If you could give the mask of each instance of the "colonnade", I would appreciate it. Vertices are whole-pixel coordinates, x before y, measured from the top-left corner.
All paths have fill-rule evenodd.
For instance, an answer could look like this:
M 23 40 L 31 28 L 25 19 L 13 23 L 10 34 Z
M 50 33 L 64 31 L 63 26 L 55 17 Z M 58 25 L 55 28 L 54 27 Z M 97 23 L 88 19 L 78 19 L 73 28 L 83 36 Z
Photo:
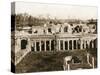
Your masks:
M 35 51 L 56 51 L 54 50 L 58 51 L 62 51 L 73 50 L 86 49 L 93 48 L 97 48 L 97 38 L 90 38 L 92 39 L 88 38 L 87 39 L 85 38 L 58 38 L 54 40 L 55 39 L 50 38 L 49 40 L 49 38 L 43 39 L 45 38 L 41 39 L 43 38 L 39 39 L 37 38 L 33 39 L 32 37 L 32 39 L 28 38 L 16 38 L 15 45 L 15 50 L 16 52 L 23 49 L 20 48 L 22 48 L 21 45 L 23 44 L 27 46 L 26 47 L 25 46 L 26 50 Z M 26 40 L 27 41 L 26 45 L 25 42 L 24 43 L 21 41 Z
M 31 50 L 34 51 L 55 51 L 53 50 L 62 51 L 69 50 L 82 49 L 95 48 L 95 45 L 94 40 L 87 39 L 89 40 L 85 39 L 56 39 L 58 40 L 46 39 L 47 40 L 43 39 L 45 40 L 41 40 L 37 39 L 39 40 L 33 40 L 31 43 Z

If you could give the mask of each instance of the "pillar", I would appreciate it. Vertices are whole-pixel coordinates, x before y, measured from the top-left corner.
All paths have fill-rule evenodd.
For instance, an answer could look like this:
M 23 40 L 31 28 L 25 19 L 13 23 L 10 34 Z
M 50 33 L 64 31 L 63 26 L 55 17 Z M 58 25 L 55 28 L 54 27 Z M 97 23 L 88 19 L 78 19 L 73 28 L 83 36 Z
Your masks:
M 90 48 L 90 42 L 91 41 L 87 40 L 88 48 Z
M 83 40 L 81 40 L 81 43 L 80 48 L 83 49 Z
M 51 52 L 51 40 L 49 40 L 49 48 Z
M 77 39 L 76 42 L 76 49 L 78 49 Z
M 41 50 L 41 39 L 39 42 L 40 52 Z
M 92 48 L 94 48 L 94 43 L 92 39 Z
M 74 50 L 73 41 L 72 39 L 72 50 Z
M 15 38 L 17 39 L 13 39 L 12 43 L 13 42 L 15 41 L 14 45 L 16 46 L 14 47 L 15 46 L 12 47 L 16 49 L 14 50 L 12 50 L 16 53 L 21 50 L 21 39 L 19 38 Z
M 61 49 L 60 44 L 60 39 L 59 42 L 59 51 Z
M 68 44 L 68 51 L 69 49 L 69 40 L 67 40 Z
M 28 49 L 26 50 L 31 51 L 31 41 L 32 40 L 28 39 L 28 43 L 27 47 Z
M 46 39 L 44 43 L 45 45 L 44 44 L 45 47 L 45 52 L 46 50 Z
M 63 50 L 65 50 L 65 40 L 63 40 Z
M 84 39 L 84 47 L 86 50 L 86 41 Z
M 37 51 L 36 45 L 36 41 L 34 41 L 35 45 L 35 51 Z

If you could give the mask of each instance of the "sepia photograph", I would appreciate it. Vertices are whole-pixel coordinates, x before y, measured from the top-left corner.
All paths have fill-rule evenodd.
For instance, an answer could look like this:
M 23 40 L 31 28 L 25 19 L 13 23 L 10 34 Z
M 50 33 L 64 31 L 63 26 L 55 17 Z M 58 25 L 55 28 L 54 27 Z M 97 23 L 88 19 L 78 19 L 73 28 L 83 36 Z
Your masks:
M 95 6 L 76 5 L 64 4 L 48 3 L 44 3 L 26 2 L 22 2 L 18 1 L 20 2 L 12 2 L 11 5 L 11 71 L 15 73 L 24 73 L 37 72 L 62 71 L 77 70 L 92 69 L 96 69 L 98 66 L 98 55 L 97 57 L 98 51 L 97 47 L 98 37 L 97 27 L 98 23 L 98 8 Z

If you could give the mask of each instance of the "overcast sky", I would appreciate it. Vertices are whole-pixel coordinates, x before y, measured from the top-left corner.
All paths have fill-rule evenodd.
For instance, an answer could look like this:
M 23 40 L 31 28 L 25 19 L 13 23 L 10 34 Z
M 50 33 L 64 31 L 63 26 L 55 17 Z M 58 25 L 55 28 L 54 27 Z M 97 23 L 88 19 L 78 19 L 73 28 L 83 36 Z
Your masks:
M 42 16 L 46 17 L 48 15 L 52 18 L 57 17 L 55 18 L 64 19 L 68 19 L 66 18 L 73 19 L 71 18 L 78 19 L 84 19 L 97 18 L 97 7 L 83 6 L 71 5 L 67 5 L 63 4 L 65 5 L 61 4 L 60 5 L 56 4 L 48 4 L 36 3 L 22 2 L 16 2 L 15 6 L 16 12 L 16 14 L 21 13 L 26 13 L 30 14 L 34 16 Z

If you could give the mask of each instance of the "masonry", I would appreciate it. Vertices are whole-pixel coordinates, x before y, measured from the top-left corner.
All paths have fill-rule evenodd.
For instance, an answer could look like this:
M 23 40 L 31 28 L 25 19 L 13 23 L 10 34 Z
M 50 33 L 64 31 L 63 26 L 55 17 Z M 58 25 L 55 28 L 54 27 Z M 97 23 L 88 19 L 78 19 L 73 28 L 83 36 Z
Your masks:
M 19 31 L 16 29 L 14 33 L 16 35 L 12 35 L 12 41 L 15 42 L 13 46 L 12 47 L 12 51 L 15 55 L 15 58 L 11 60 L 16 63 L 15 64 L 15 65 L 20 62 L 25 55 L 31 51 L 34 52 L 41 52 L 58 51 L 67 51 L 84 50 L 97 48 L 97 34 L 95 32 L 96 29 L 93 29 L 94 32 L 90 32 L 89 30 L 90 30 L 88 26 L 86 24 L 74 25 L 73 26 L 67 23 L 63 23 L 65 24 L 60 24 L 56 25 L 52 24 L 51 26 L 44 24 L 44 26 L 32 26 L 31 28 L 29 27 L 25 27 L 27 28 L 23 27 L 23 29 L 20 31 Z M 87 29 L 84 28 L 88 27 L 87 28 Z M 31 33 L 29 32 L 30 30 L 31 32 Z M 76 31 L 79 30 L 81 31 Z M 13 47 L 14 45 L 14 49 Z
M 97 36 L 96 34 L 86 35 L 85 36 L 79 35 L 63 35 L 63 36 L 59 34 L 57 36 L 57 34 L 55 35 L 34 35 L 23 37 L 25 36 L 17 36 L 16 40 L 17 42 L 16 46 L 18 46 L 17 50 L 18 52 L 18 48 L 20 50 L 25 50 L 25 49 L 29 51 L 35 51 L 33 52 L 40 51 L 66 51 L 73 50 L 82 49 L 97 48 Z M 25 45 L 25 41 L 27 42 Z M 24 47 L 24 48 L 22 47 L 23 45 Z

